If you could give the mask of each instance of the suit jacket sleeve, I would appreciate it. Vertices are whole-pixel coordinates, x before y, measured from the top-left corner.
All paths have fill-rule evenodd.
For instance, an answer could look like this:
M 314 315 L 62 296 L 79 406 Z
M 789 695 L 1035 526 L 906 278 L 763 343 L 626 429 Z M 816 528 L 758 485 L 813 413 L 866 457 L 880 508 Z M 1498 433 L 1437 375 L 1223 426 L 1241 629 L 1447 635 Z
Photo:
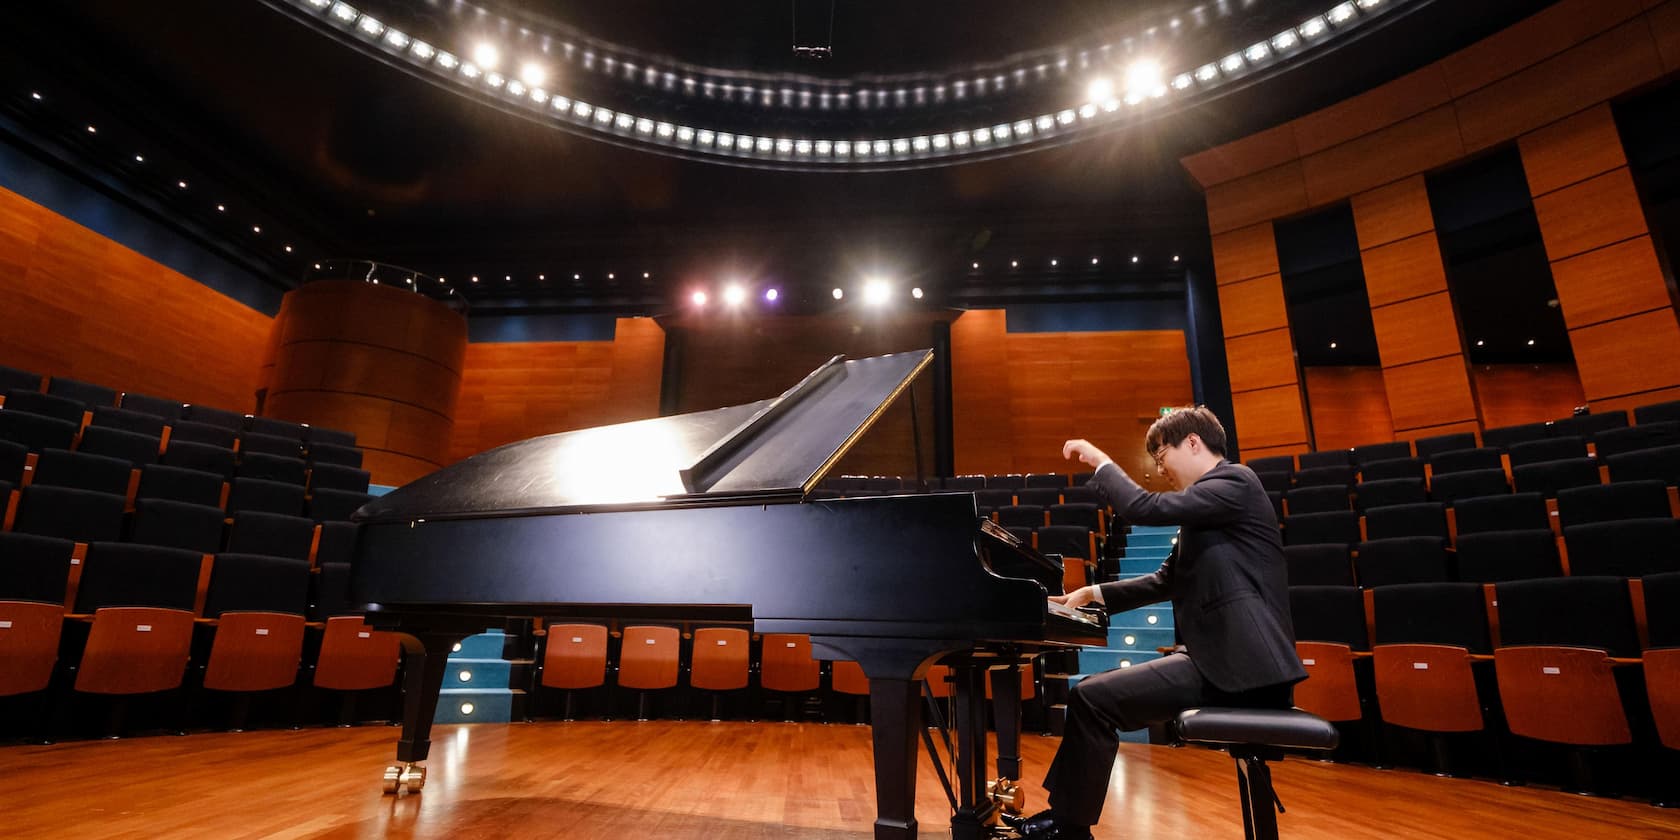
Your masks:
M 1099 584 L 1104 609 L 1110 615 L 1135 609 L 1169 599 L 1173 593 L 1174 576 L 1173 571 L 1178 552 L 1176 546 L 1161 567 L 1153 573 L 1130 579 Z
M 1180 492 L 1157 493 L 1145 490 L 1116 465 L 1110 462 L 1098 469 L 1091 480 L 1110 504 L 1118 517 L 1133 524 L 1148 525 L 1178 525 L 1196 527 L 1216 527 L 1234 522 L 1243 517 L 1245 500 L 1242 483 L 1226 475 L 1207 475 Z

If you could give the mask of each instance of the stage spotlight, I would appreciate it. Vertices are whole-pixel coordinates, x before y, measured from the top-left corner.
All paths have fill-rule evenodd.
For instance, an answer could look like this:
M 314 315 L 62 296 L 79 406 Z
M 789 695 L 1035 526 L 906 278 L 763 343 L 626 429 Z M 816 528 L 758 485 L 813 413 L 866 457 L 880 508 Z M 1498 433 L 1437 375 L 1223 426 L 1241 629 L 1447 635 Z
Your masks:
M 1125 91 L 1128 95 L 1143 96 L 1153 95 L 1155 91 L 1163 86 L 1163 71 L 1160 63 L 1152 59 L 1139 59 L 1127 68 L 1125 79 Z
M 702 307 L 707 303 L 708 297 L 705 291 L 701 290 L 696 290 L 691 295 L 691 302 L 697 307 Z
M 724 294 L 724 302 L 731 306 L 739 306 L 746 298 L 746 292 L 744 288 L 737 284 L 732 284 L 725 289 Z
M 891 290 L 886 281 L 875 278 L 866 281 L 864 289 L 864 299 L 866 303 L 873 305 L 884 304 L 890 298 Z
M 1098 78 L 1091 81 L 1087 86 L 1086 97 L 1088 102 L 1103 102 L 1113 97 L 1114 93 L 1113 84 L 1109 78 Z
M 547 80 L 547 70 L 541 65 L 535 62 L 527 62 L 521 68 L 521 78 L 525 84 L 534 87 L 542 86 Z
M 474 46 L 472 54 L 473 62 L 481 68 L 487 70 L 493 69 L 497 66 L 500 57 L 499 52 L 495 46 L 487 42 L 481 42 Z
M 844 296 L 844 292 L 842 288 L 837 287 L 832 290 L 832 295 L 835 300 L 841 300 Z
M 918 300 L 922 299 L 924 295 L 923 290 L 919 287 L 915 287 L 910 291 L 913 298 Z
M 779 297 L 779 291 L 775 288 L 768 288 L 764 294 L 764 299 L 768 302 L 773 303 L 777 301 Z

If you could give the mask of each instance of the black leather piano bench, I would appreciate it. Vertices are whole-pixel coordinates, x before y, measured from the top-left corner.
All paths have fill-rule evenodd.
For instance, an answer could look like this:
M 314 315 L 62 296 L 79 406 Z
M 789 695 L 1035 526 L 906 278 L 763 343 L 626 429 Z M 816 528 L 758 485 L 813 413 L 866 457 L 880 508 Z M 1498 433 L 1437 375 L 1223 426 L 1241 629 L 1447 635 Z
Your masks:
M 1236 760 L 1246 839 L 1251 840 L 1278 840 L 1277 815 L 1285 810 L 1272 785 L 1271 773 L 1265 762 L 1283 760 L 1286 749 L 1331 750 L 1338 744 L 1338 732 L 1329 722 L 1299 709 L 1263 709 L 1207 707 L 1188 709 L 1180 713 L 1171 726 L 1172 735 L 1181 743 L 1215 747 L 1226 751 Z

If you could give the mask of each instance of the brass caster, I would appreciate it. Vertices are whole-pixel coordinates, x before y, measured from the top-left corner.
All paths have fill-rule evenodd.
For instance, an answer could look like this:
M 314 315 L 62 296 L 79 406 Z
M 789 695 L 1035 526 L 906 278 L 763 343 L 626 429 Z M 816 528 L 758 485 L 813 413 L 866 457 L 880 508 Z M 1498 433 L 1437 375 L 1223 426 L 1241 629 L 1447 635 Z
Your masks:
M 424 786 L 427 772 L 425 766 L 412 763 L 404 766 L 399 778 L 399 784 L 408 794 L 418 794 Z
M 1026 802 L 1025 792 L 1013 779 L 1001 778 L 986 783 L 986 795 L 993 802 L 1001 806 L 1004 811 L 1012 815 L 1022 815 Z
M 383 795 L 396 795 L 398 792 L 402 767 L 395 765 L 391 765 L 386 768 L 383 775 L 382 789 Z

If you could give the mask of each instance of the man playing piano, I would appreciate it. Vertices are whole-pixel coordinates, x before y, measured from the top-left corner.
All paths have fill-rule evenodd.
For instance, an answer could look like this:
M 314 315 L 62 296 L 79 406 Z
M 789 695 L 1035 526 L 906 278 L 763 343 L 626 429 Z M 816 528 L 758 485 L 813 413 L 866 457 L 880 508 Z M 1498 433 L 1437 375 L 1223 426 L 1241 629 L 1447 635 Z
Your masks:
M 1044 781 L 1051 808 L 1030 818 L 1005 818 L 1024 837 L 1043 840 L 1087 839 L 1102 810 L 1118 745 L 1117 730 L 1132 730 L 1172 719 L 1183 709 L 1200 706 L 1290 708 L 1293 684 L 1307 676 L 1295 652 L 1285 569 L 1276 515 L 1256 475 L 1248 467 L 1225 460 L 1225 430 L 1212 412 L 1201 406 L 1175 410 L 1156 421 L 1146 434 L 1146 448 L 1176 492 L 1146 492 L 1103 452 L 1084 439 L 1066 441 L 1062 454 L 1096 468 L 1092 480 L 1121 520 L 1139 525 L 1180 525 L 1176 549 L 1154 574 L 1085 587 L 1051 599 L 1075 608 L 1095 603 L 1112 614 L 1171 599 L 1182 650 L 1154 661 L 1087 677 L 1070 690 L 1064 738 Z

